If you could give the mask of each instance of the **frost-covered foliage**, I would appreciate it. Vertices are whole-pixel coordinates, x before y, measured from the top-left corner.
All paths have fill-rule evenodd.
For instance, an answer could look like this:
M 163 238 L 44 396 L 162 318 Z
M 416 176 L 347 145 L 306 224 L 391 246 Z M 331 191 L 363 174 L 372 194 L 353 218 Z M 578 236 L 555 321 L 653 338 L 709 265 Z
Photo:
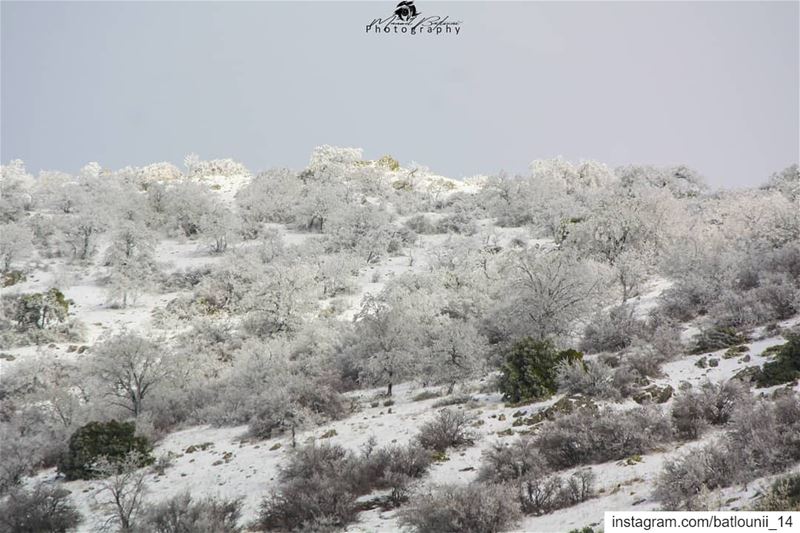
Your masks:
M 6 223 L 18 221 L 23 217 L 25 213 L 34 207 L 34 198 L 31 193 L 33 178 L 26 170 L 23 160 L 13 160 L 7 165 L 0 166 L 0 223 Z
M 184 159 L 184 164 L 187 169 L 187 174 L 192 177 L 198 177 L 221 176 L 225 177 L 238 176 L 247 176 L 251 173 L 244 165 L 228 158 L 224 159 L 203 160 L 196 154 L 189 154 Z
M 800 197 L 800 168 L 798 164 L 794 164 L 781 171 L 774 173 L 763 187 L 765 189 L 779 191 L 791 201 L 797 201 Z
M 429 276 L 404 276 L 390 283 L 379 294 L 365 296 L 355 322 L 353 336 L 347 353 L 360 370 L 361 381 L 365 383 L 385 385 L 390 396 L 394 383 L 418 377 L 427 383 L 446 383 L 452 389 L 457 382 L 475 375 L 484 365 L 487 352 L 487 342 L 476 329 L 474 309 L 462 309 L 461 291 L 435 285 L 438 278 Z
M 390 497 L 386 505 L 395 506 L 406 500 L 406 487 L 409 482 L 425 473 L 431 462 L 430 454 L 417 445 L 377 448 L 371 440 L 359 453 L 350 452 L 340 446 L 327 444 L 311 445 L 296 450 L 292 455 L 289 462 L 281 471 L 279 489 L 271 494 L 264 500 L 256 527 L 260 530 L 272 531 L 276 530 L 293 531 L 317 530 L 342 527 L 354 520 L 357 512 L 356 498 L 377 489 L 390 489 Z
M 620 385 L 618 377 L 614 369 L 602 361 L 598 360 L 590 360 L 586 361 L 563 361 L 558 365 L 556 379 L 558 383 L 558 390 L 571 395 L 581 394 L 588 397 L 609 400 L 618 400 L 622 398 L 625 391 Z
M 692 218 L 697 229 L 688 232 L 667 250 L 663 264 L 664 272 L 676 281 L 664 294 L 662 306 L 673 317 L 683 320 L 706 314 L 716 326 L 747 327 L 792 316 L 797 310 L 800 251 L 800 215 L 796 204 L 775 191 L 746 191 L 737 193 L 721 193 L 703 203 Z
M 250 433 L 256 438 L 267 438 L 315 423 L 340 417 L 346 412 L 346 404 L 337 392 L 337 378 L 322 362 L 291 357 L 289 346 L 280 341 L 269 341 L 265 343 L 249 341 L 235 356 L 236 363 L 227 376 L 213 385 L 210 398 L 204 399 L 206 404 L 199 417 L 203 420 L 218 424 L 249 424 Z
M 555 510 L 576 505 L 589 499 L 594 496 L 594 473 L 589 469 L 575 471 L 570 477 L 555 475 L 543 477 L 537 477 L 529 476 L 522 479 L 519 483 L 519 496 L 524 514 L 540 515 L 549 513 Z
M 535 439 L 537 447 L 549 465 L 554 468 L 566 468 L 574 466 L 622 459 L 637 454 L 644 454 L 672 439 L 672 429 L 668 419 L 658 407 L 643 407 L 620 412 L 610 409 L 605 409 L 596 414 L 585 411 L 581 411 L 563 416 L 544 426 Z
M 456 533 L 464 531 L 470 531 L 486 533 L 496 533 L 513 526 L 520 519 L 520 507 L 512 488 L 498 485 L 488 486 L 473 483 L 468 485 L 443 485 L 430 492 L 418 494 L 405 509 L 401 510 L 401 523 L 419 532 L 435 531 L 445 533 Z
M 719 425 L 727 423 L 733 414 L 734 410 L 751 397 L 746 386 L 737 380 L 731 380 L 724 383 L 718 383 L 706 382 L 698 388 L 692 388 L 678 395 L 672 405 L 672 412 L 673 426 L 678 437 L 689 439 L 696 439 L 708 425 Z
M 568 337 L 573 333 L 577 320 L 596 304 L 602 293 L 602 276 L 590 263 L 565 252 L 527 250 L 511 255 L 503 267 L 503 281 L 497 286 L 496 305 L 491 311 L 491 322 L 499 340 L 516 339 L 527 336 L 540 340 Z
M 481 482 L 504 483 L 523 478 L 543 476 L 548 470 L 547 464 L 542 456 L 538 452 L 533 439 L 524 437 L 514 440 L 511 444 L 499 443 L 495 444 L 484 452 L 478 478 Z
M 738 408 L 731 417 L 728 430 L 721 438 L 674 460 L 667 461 L 660 474 L 653 495 L 667 510 L 699 510 L 706 506 L 703 496 L 707 491 L 741 482 L 746 482 L 761 476 L 779 472 L 800 460 L 800 397 L 796 394 L 788 394 L 774 401 L 764 400 L 754 403 L 746 403 Z
M 12 264 L 28 256 L 32 252 L 33 232 L 26 226 L 19 223 L 11 223 L 0 226 L 0 269 L 5 272 L 11 269 Z
M 463 411 L 448 409 L 442 409 L 434 419 L 422 425 L 419 430 L 418 441 L 423 448 L 429 449 L 439 452 L 443 452 L 448 448 L 473 443 L 472 433 L 469 427 L 474 418 Z
M 558 470 L 654 452 L 671 443 L 720 432 L 722 452 L 700 446 L 696 454 L 668 465 L 661 491 L 667 507 L 701 508 L 704 492 L 757 475 L 776 473 L 799 461 L 795 408 L 787 399 L 756 401 L 738 381 L 680 387 L 679 393 L 652 379 L 675 380 L 667 361 L 744 344 L 757 335 L 774 335 L 800 312 L 800 218 L 797 165 L 774 175 L 762 189 L 710 192 L 690 168 L 633 166 L 611 169 L 597 162 L 535 161 L 526 175 L 453 181 L 415 163 L 403 164 L 388 156 L 369 161 L 360 149 L 320 146 L 302 170 L 273 169 L 255 176 L 237 162 L 187 157 L 185 173 L 168 162 L 113 171 L 91 162 L 74 175 L 57 172 L 29 174 L 20 160 L 3 167 L 0 185 L 0 267 L 5 285 L 0 316 L 0 433 L 0 491 L 14 490 L 25 477 L 56 464 L 69 452 L 70 437 L 88 424 L 135 418 L 138 435 L 154 442 L 176 429 L 199 424 L 247 426 L 250 440 L 280 437 L 299 447 L 306 431 L 349 415 L 358 416 L 360 388 L 380 387 L 390 394 L 406 381 L 448 394 L 431 406 L 447 410 L 418 416 L 420 431 L 409 446 L 367 447 L 360 453 L 336 447 L 302 448 L 287 466 L 275 494 L 267 498 L 259 524 L 266 529 L 326 530 L 346 526 L 362 509 L 406 507 L 405 524 L 416 529 L 492 531 L 513 526 L 520 512 L 536 515 L 578 503 L 593 495 L 590 473 Z M 517 412 L 513 425 L 534 424 L 526 436 L 489 441 L 476 483 L 419 492 L 409 507 L 406 503 L 434 454 L 477 444 L 483 420 L 470 420 L 467 399 L 496 403 L 498 388 L 508 401 L 536 402 L 558 392 L 570 395 L 540 414 Z M 196 500 L 186 494 L 148 511 L 140 506 L 139 478 L 111 467 L 103 490 L 131 495 L 127 506 L 97 510 L 130 530 L 238 531 L 236 502 Z M 798 379 L 797 347 L 790 333 L 788 345 L 770 350 L 766 364 L 746 371 L 756 386 L 775 386 Z M 672 402 L 627 410 L 625 399 Z M 94 299 L 98 287 L 108 290 L 105 305 Z M 735 360 L 712 371 L 728 377 Z M 592 400 L 619 403 L 597 409 Z
M 134 529 L 138 533 L 240 533 L 243 528 L 238 525 L 241 514 L 241 501 L 209 498 L 203 499 L 194 498 L 187 492 L 146 508 L 142 513 Z
M 69 491 L 62 488 L 45 486 L 40 483 L 31 490 L 17 489 L 10 492 L 0 503 L 0 532 L 7 533 L 38 533 L 42 532 L 57 533 L 65 533 L 72 530 L 79 525 L 82 519 L 81 515 L 69 499 Z

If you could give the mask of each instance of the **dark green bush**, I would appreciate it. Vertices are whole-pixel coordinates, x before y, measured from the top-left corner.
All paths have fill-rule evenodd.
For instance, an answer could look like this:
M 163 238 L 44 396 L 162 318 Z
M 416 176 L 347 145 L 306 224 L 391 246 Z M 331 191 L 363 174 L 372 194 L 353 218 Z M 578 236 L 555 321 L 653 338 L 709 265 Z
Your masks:
M 755 375 L 755 380 L 758 387 L 768 387 L 788 383 L 800 378 L 800 334 L 792 334 L 787 336 L 788 342 L 775 351 L 775 360 L 764 364 L 760 372 Z
M 583 353 L 573 350 L 557 351 L 550 341 L 539 341 L 526 337 L 514 344 L 505 355 L 505 361 L 502 367 L 499 386 L 505 400 L 516 403 L 525 400 L 536 400 L 546 398 L 556 392 L 558 387 L 557 379 L 557 365 L 563 361 L 577 361 L 582 360 Z
M 93 464 L 103 456 L 112 463 L 121 461 L 132 452 L 138 452 L 142 458 L 142 467 L 155 461 L 151 454 L 152 448 L 146 438 L 135 435 L 135 424 L 131 422 L 119 422 L 115 420 L 107 422 L 91 422 L 76 430 L 70 438 L 68 449 L 58 466 L 58 470 L 69 480 L 94 478 Z

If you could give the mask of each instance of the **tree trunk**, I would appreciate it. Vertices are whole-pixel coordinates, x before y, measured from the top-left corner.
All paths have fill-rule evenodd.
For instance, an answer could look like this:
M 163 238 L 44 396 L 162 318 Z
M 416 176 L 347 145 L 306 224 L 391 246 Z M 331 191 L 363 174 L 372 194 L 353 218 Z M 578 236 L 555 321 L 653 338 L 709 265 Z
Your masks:
M 387 388 L 387 396 L 391 397 L 392 395 L 392 389 L 393 385 L 391 379 L 388 383 Z

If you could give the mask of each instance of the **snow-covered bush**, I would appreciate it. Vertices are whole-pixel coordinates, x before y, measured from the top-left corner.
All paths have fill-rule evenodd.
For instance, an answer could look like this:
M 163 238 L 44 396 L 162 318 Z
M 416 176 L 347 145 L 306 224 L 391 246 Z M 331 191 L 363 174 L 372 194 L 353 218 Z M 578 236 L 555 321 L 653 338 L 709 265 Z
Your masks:
M 134 176 L 134 178 L 143 189 L 149 189 L 152 183 L 174 181 L 183 177 L 181 170 L 173 164 L 168 162 L 158 162 L 141 167 L 133 168 L 128 171 Z M 126 169 L 122 169 L 118 174 L 125 174 Z
M 719 439 L 676 459 L 667 461 L 658 478 L 653 495 L 668 510 L 698 510 L 705 506 L 702 496 L 704 492 L 781 471 L 800 460 L 800 396 L 790 393 L 774 401 L 762 400 L 756 403 L 744 402 L 732 415 L 728 425 L 730 429 Z
M 468 235 L 474 235 L 477 231 L 477 225 L 471 215 L 465 211 L 459 211 L 446 215 L 436 222 L 436 233 L 452 233 Z
M 257 230 L 262 223 L 269 222 L 289 224 L 294 223 L 297 216 L 297 205 L 300 198 L 303 184 L 296 174 L 286 169 L 274 169 L 259 174 L 237 192 L 236 197 L 236 202 L 245 227 Z
M 658 407 L 641 407 L 622 412 L 610 409 L 605 409 L 596 414 L 582 411 L 566 415 L 544 425 L 535 439 L 537 448 L 552 468 L 566 468 L 574 466 L 623 459 L 632 455 L 648 453 L 656 447 L 672 440 L 672 430 L 668 419 Z
M 692 198 L 700 195 L 707 190 L 703 177 L 693 170 L 685 166 L 661 167 L 634 165 L 617 167 L 614 172 L 618 177 L 622 186 L 628 189 L 644 186 L 658 189 L 663 188 L 667 190 L 676 198 Z
M 79 525 L 82 519 L 81 515 L 69 499 L 70 492 L 66 489 L 38 484 L 31 490 L 19 488 L 11 491 L 0 503 L 0 532 L 7 533 L 35 533 L 42 532 L 63 533 L 72 530 Z
M 750 397 L 747 387 L 738 380 L 731 380 L 724 383 L 718 383 L 706 382 L 698 388 L 689 389 L 678 395 L 673 402 L 671 414 L 674 428 L 677 436 L 686 439 L 695 439 L 699 437 L 707 425 L 719 425 L 727 423 L 738 406 Z
M 592 320 L 585 328 L 583 338 L 580 345 L 580 349 L 588 353 L 594 353 L 606 351 L 611 352 L 616 352 L 628 347 L 637 336 L 643 336 L 645 328 L 644 322 L 634 317 L 635 307 L 622 305 L 610 309 L 608 312 L 602 311 L 596 314 Z
M 657 479 L 653 495 L 656 500 L 661 502 L 663 509 L 668 510 L 704 510 L 701 495 L 705 491 L 727 486 L 733 483 L 737 478 L 738 472 L 741 467 L 733 462 L 732 458 L 728 457 L 728 451 L 722 442 L 713 442 L 691 452 L 677 459 L 667 461 Z
M 184 158 L 184 163 L 187 168 L 187 174 L 191 177 L 196 177 L 201 178 L 205 177 L 218 176 L 228 177 L 235 176 L 249 176 L 250 172 L 244 165 L 228 158 L 222 159 L 202 160 L 195 154 L 189 154 Z
M 213 498 L 195 499 L 187 492 L 155 504 L 143 510 L 137 521 L 135 533 L 239 533 L 244 529 L 238 524 L 241 514 L 241 500 L 218 500 Z
M 198 417 L 203 421 L 218 425 L 249 424 L 250 434 L 258 438 L 269 438 L 287 431 L 292 431 L 324 421 L 338 418 L 346 413 L 346 405 L 336 389 L 337 383 L 322 357 L 308 361 L 298 358 L 292 359 L 289 347 L 283 339 L 262 342 L 250 340 L 233 356 L 234 365 L 224 377 L 212 383 L 209 388 L 209 397 L 204 399 L 205 405 L 200 406 Z
M 558 509 L 572 506 L 585 501 L 594 496 L 594 473 L 589 469 L 584 469 L 574 472 L 570 477 L 555 475 L 542 477 L 532 476 L 526 476 L 519 483 L 519 496 L 523 513 L 527 514 L 540 515 L 546 514 Z
M 776 190 L 782 193 L 785 197 L 791 201 L 797 201 L 800 197 L 800 168 L 797 164 L 793 164 L 779 172 L 774 173 L 762 188 L 770 190 Z
M 338 212 L 330 217 L 325 230 L 326 236 L 327 251 L 335 253 L 351 253 L 359 256 L 368 264 L 378 262 L 389 250 L 398 230 L 389 221 L 389 216 L 383 211 L 368 205 Z M 393 245 L 397 249 L 404 244 L 397 242 Z
M 400 523 L 419 532 L 459 533 L 465 531 L 493 533 L 512 527 L 520 519 L 520 507 L 513 488 L 502 485 L 487 485 L 473 483 L 466 485 L 442 485 L 429 492 L 421 493 L 414 497 L 409 505 L 400 511 Z
M 338 445 L 326 444 L 314 444 L 297 449 L 279 475 L 280 487 L 264 500 L 256 527 L 260 530 L 306 531 L 310 529 L 319 530 L 336 527 L 341 528 L 355 519 L 357 512 L 356 498 L 377 489 L 391 488 L 394 495 L 398 495 L 409 481 L 427 472 L 431 456 L 413 444 L 407 447 L 393 446 L 377 449 L 371 441 L 360 453 L 351 452 Z
M 442 409 L 434 418 L 420 427 L 417 439 L 422 447 L 443 453 L 447 448 L 461 446 L 473 442 L 473 437 L 470 426 L 474 418 L 464 411 L 451 409 Z
M 541 477 L 548 471 L 547 466 L 544 460 L 539 454 L 532 439 L 523 435 L 510 444 L 498 443 L 490 447 L 483 453 L 481 466 L 478 475 L 480 481 L 496 483 L 504 483 L 526 477 Z
M 179 181 L 166 188 L 163 201 L 166 207 L 171 227 L 178 231 L 185 237 L 192 237 L 200 233 L 202 217 L 218 205 L 219 201 L 208 187 L 200 183 L 185 181 Z
M 55 287 L 45 292 L 3 296 L 0 300 L 1 309 L 0 316 L 0 350 L 18 346 L 39 345 L 57 342 L 79 342 L 85 337 L 85 327 L 83 323 L 68 316 L 70 301 Z
M 440 227 L 429 217 L 423 214 L 418 214 L 411 217 L 403 223 L 404 225 L 413 231 L 418 234 L 424 235 L 440 233 Z
M 607 400 L 618 400 L 622 398 L 622 393 L 626 391 L 620 385 L 614 369 L 599 360 L 590 360 L 586 361 L 564 361 L 558 364 L 557 373 L 558 390 L 569 395 L 579 394 L 592 398 Z

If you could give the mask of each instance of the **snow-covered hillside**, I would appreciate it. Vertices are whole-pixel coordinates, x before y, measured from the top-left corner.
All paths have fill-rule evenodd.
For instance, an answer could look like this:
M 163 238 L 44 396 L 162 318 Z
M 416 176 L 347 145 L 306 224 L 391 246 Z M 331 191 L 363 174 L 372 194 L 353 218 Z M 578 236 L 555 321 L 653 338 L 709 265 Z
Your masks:
M 62 489 L 82 517 L 76 531 L 149 530 L 160 505 L 182 495 L 242 502 L 228 530 L 266 530 L 290 515 L 297 528 L 360 531 L 449 531 L 456 527 L 447 509 L 427 526 L 409 514 L 432 520 L 424 503 L 450 487 L 490 486 L 509 491 L 512 510 L 493 522 L 498 528 L 542 532 L 597 528 L 607 510 L 750 509 L 780 476 L 800 472 L 800 364 L 796 332 L 800 316 L 800 201 L 785 184 L 798 181 L 797 166 L 775 175 L 762 190 L 710 192 L 688 168 L 610 167 L 593 162 L 535 161 L 528 176 L 453 180 L 389 158 L 365 160 L 360 150 L 319 147 L 303 171 L 273 170 L 256 176 L 231 160 L 204 161 L 189 156 L 185 173 L 167 163 L 111 172 L 90 164 L 78 176 L 50 173 L 30 177 L 19 162 L 2 168 L 0 256 L 4 263 L 0 341 L 0 416 L 3 464 L 0 486 L 9 513 L 35 505 L 36 491 Z M 288 494 L 296 480 L 284 473 L 299 450 L 309 447 L 340 447 L 353 453 L 350 464 L 368 463 L 371 448 L 426 456 L 420 471 L 348 485 L 335 513 L 322 495 L 310 494 L 320 513 L 296 518 L 268 496 Z M 72 438 L 90 422 L 135 421 L 137 434 L 148 441 L 155 464 L 100 478 L 65 480 L 66 461 L 87 443 Z M 733 447 L 756 420 L 770 451 L 744 448 L 729 472 L 693 472 L 703 484 L 674 490 L 686 496 L 678 504 L 663 497 L 667 465 L 680 471 L 687 456 L 713 446 Z M 553 488 L 546 505 L 530 501 L 531 483 L 564 485 L 589 468 L 594 477 L 588 488 L 572 500 Z M 445 415 L 464 414 L 459 444 L 438 449 L 421 437 Z M 318 473 L 312 482 L 342 488 L 336 473 Z M 517 474 L 499 475 L 502 453 Z

